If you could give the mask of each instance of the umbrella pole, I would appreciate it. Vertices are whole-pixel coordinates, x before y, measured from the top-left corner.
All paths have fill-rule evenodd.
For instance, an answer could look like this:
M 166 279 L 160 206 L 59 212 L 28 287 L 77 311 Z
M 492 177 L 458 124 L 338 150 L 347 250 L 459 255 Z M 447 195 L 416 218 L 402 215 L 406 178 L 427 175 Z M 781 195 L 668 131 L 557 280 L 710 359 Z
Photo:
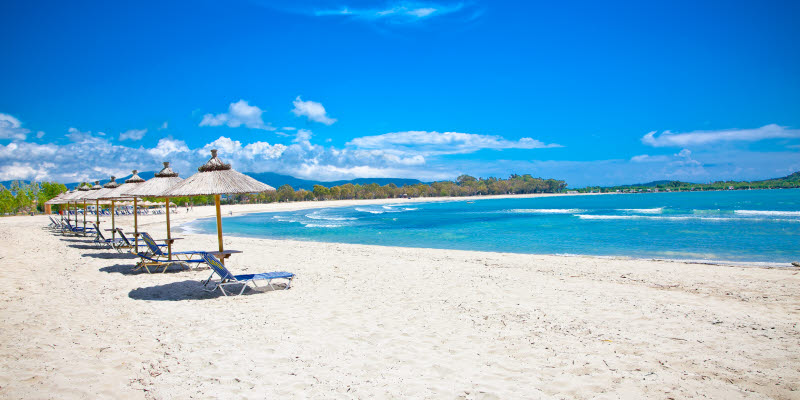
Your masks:
M 75 220 L 75 227 L 79 226 L 78 225 L 78 219 L 77 212 L 78 206 L 77 201 L 74 202 L 75 208 L 74 206 Z
M 220 199 L 220 195 L 216 193 L 215 198 L 216 217 L 218 237 L 219 251 L 223 252 L 222 228 L 221 218 Z M 225 257 L 221 253 L 219 259 L 224 266 Z
M 97 199 L 96 202 L 96 224 L 99 231 L 100 224 L 99 215 L 99 199 Z
M 114 240 L 116 231 L 115 228 L 115 200 L 111 199 L 111 209 L 112 229 L 112 240 Z
M 138 252 L 138 236 L 139 238 L 138 229 L 138 216 L 137 199 L 138 198 L 134 197 L 134 223 L 135 247 L 137 254 Z
M 83 200 L 83 228 L 84 236 L 86 236 L 86 200 Z
M 170 199 L 166 197 L 166 203 L 167 205 L 166 210 L 166 214 L 167 236 L 168 256 L 168 260 L 172 261 L 171 260 L 171 246 L 172 242 L 171 239 L 170 220 L 170 216 L 169 203 Z

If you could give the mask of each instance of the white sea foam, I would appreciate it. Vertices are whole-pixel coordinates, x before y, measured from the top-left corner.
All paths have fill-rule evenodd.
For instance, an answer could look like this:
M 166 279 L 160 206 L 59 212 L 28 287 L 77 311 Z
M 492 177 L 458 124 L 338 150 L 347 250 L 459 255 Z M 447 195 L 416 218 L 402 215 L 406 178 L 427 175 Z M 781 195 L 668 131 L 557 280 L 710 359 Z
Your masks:
M 337 217 L 333 216 L 323 215 L 318 212 L 313 212 L 304 216 L 307 217 L 307 218 L 317 220 L 338 221 L 357 220 L 357 218 L 349 217 Z
M 624 211 L 628 212 L 644 214 L 658 214 L 662 213 L 663 209 L 663 207 L 658 207 L 660 208 L 637 209 L 620 209 L 620 211 Z
M 341 227 L 344 225 L 334 224 L 328 224 L 312 223 L 311 223 L 304 224 L 305 227 L 312 228 L 316 227 L 321 228 L 332 228 Z
M 735 210 L 734 213 L 738 215 L 751 216 L 793 216 L 800 217 L 800 211 L 788 211 L 766 210 Z
M 287 222 L 291 223 L 298 222 L 298 220 L 289 216 L 277 215 L 276 215 L 272 217 L 272 218 L 277 220 L 281 222 Z
M 637 215 L 596 215 L 576 214 L 576 216 L 582 219 L 595 220 L 610 220 L 633 219 L 662 220 L 698 220 L 721 221 L 734 221 L 738 219 L 732 218 L 710 217 L 688 216 L 659 216 Z
M 579 209 L 510 209 L 505 212 L 514 213 L 524 213 L 547 214 L 572 214 L 584 212 L 587 210 Z
M 368 208 L 356 207 L 355 210 L 360 212 L 364 212 L 374 214 L 382 214 L 386 211 L 379 210 L 369 209 Z
M 685 220 L 716 221 L 742 222 L 753 221 L 786 222 L 795 222 L 800 223 L 800 219 L 786 219 L 764 218 L 748 218 L 726 217 L 687 216 L 659 216 L 637 215 L 596 215 L 574 214 L 581 219 L 592 220 L 620 220 L 629 219 L 664 220 L 670 220 L 674 221 Z

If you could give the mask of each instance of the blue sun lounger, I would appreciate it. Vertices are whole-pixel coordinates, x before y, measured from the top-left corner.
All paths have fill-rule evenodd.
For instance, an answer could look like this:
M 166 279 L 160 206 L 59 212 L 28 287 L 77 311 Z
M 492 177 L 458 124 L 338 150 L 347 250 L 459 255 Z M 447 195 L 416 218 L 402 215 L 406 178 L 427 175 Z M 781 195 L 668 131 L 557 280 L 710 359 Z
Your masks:
M 122 238 L 109 239 L 105 238 L 98 226 L 94 223 L 91 223 L 94 227 L 96 234 L 94 241 L 96 243 L 101 247 L 106 246 L 104 247 L 112 248 L 116 249 L 116 248 L 124 243 Z
M 68 220 L 65 220 L 67 230 L 68 230 L 73 233 L 80 234 L 85 236 L 88 233 L 93 233 L 95 229 L 91 228 L 75 227 L 74 228 Z
M 241 295 L 251 283 L 254 287 L 259 287 L 256 282 L 259 281 L 266 281 L 266 283 L 273 291 L 276 288 L 272 286 L 272 280 L 277 279 L 284 279 L 289 281 L 285 285 L 284 290 L 289 289 L 294 275 L 293 273 L 281 271 L 256 274 L 251 274 L 233 275 L 214 255 L 207 253 L 202 253 L 202 256 L 205 261 L 212 269 L 212 275 L 204 282 L 204 287 L 209 284 L 215 273 L 220 276 L 220 281 L 216 283 L 212 289 L 202 289 L 206 291 L 212 292 L 218 288 L 226 297 L 228 294 L 224 288 L 230 285 L 243 285 L 238 295 Z
M 163 252 L 161 248 L 149 234 L 145 232 L 140 232 L 141 236 L 148 248 L 149 252 L 139 252 L 135 253 L 140 257 L 140 262 L 136 264 L 134 271 L 144 269 L 148 274 L 153 272 L 149 269 L 154 266 L 156 273 L 159 268 L 163 267 L 162 273 L 166 271 L 169 266 L 175 264 L 180 264 L 188 267 L 190 263 L 199 264 L 205 262 L 201 257 L 202 252 L 193 251 L 183 252 L 172 252 L 172 260 L 169 259 L 169 254 Z

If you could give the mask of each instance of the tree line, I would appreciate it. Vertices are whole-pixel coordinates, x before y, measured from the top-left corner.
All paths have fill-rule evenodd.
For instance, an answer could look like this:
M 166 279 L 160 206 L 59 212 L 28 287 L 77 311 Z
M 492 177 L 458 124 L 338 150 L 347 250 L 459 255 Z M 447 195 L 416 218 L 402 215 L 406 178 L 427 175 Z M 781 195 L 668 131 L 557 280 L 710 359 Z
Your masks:
M 17 181 L 13 181 L 8 188 L 0 183 L 0 214 L 11 214 L 39 212 L 44 211 L 44 203 L 59 194 L 67 191 L 66 185 L 54 182 L 28 183 Z
M 493 178 L 477 178 L 467 175 L 461 175 L 454 181 L 442 181 L 399 186 L 392 183 L 381 186 L 375 183 L 363 185 L 357 184 L 347 184 L 329 187 L 321 185 L 314 185 L 312 190 L 300 189 L 296 190 L 288 184 L 278 187 L 276 191 L 253 194 L 233 195 L 226 198 L 227 203 L 264 203 L 298 201 L 402 198 L 407 197 L 453 197 L 485 195 L 548 193 L 564 192 L 567 185 L 565 181 L 550 179 L 534 178 L 530 174 L 522 175 L 514 174 L 507 179 Z M 191 204 L 196 205 L 213 204 L 213 196 L 196 196 L 190 197 L 173 198 L 171 202 L 181 205 Z

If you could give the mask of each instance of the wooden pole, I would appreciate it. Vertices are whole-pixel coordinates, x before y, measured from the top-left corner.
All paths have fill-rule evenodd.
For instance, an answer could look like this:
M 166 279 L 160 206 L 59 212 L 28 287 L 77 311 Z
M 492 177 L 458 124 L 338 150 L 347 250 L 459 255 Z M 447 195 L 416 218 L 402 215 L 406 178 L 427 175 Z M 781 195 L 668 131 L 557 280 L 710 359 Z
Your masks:
M 74 202 L 75 208 L 74 207 L 75 215 L 75 227 L 79 226 L 78 225 L 77 207 L 78 207 L 77 201 Z
M 83 231 L 85 237 L 86 235 L 86 201 L 84 198 L 83 203 Z
M 115 200 L 111 199 L 111 208 L 112 228 L 112 240 L 114 240 L 116 231 L 115 228 Z
M 223 242 L 222 229 L 221 216 L 220 199 L 220 195 L 216 193 L 215 198 L 216 217 L 218 236 L 218 243 L 220 252 L 224 251 L 223 248 Z M 222 254 L 219 258 L 223 266 L 225 258 Z
M 134 222 L 135 226 L 134 230 L 135 240 L 135 250 L 138 254 L 138 216 L 137 199 L 138 198 L 134 197 Z
M 170 217 L 170 209 L 169 205 L 170 199 L 166 197 L 166 213 L 167 235 L 168 256 L 168 260 L 171 260 L 171 245 L 172 241 L 171 240 Z
M 100 226 L 99 211 L 99 199 L 97 199 L 96 202 L 96 224 L 99 231 Z M 99 233 L 98 234 L 99 236 Z

